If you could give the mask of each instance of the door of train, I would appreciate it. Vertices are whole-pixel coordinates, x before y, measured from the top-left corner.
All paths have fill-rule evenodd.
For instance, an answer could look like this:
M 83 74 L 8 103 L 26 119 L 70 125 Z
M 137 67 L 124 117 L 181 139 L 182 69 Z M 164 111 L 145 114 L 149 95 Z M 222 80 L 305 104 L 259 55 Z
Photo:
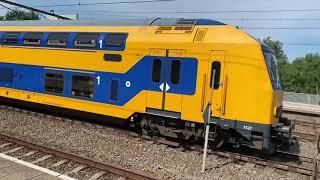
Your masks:
M 212 106 L 211 112 L 212 110 L 212 116 L 216 117 L 220 117 L 224 116 L 225 110 L 225 104 L 226 98 L 225 91 L 227 83 L 227 78 L 225 75 L 225 52 L 223 51 L 212 51 L 210 54 L 210 58 L 208 68 L 209 76 L 210 78 L 208 84 L 208 92 L 213 95 L 212 96 Z M 213 88 L 209 88 L 212 86 L 213 84 Z
M 152 58 L 151 62 L 148 69 L 150 69 L 149 73 L 150 79 L 148 83 L 149 85 L 149 90 L 147 96 L 147 112 L 149 109 L 151 113 L 165 113 L 160 115 L 174 116 L 178 118 L 181 111 L 182 105 L 183 89 L 183 85 L 182 81 L 184 73 L 183 67 L 186 62 L 182 58 L 176 57 L 169 57 L 170 50 L 157 50 L 158 56 L 151 56 Z

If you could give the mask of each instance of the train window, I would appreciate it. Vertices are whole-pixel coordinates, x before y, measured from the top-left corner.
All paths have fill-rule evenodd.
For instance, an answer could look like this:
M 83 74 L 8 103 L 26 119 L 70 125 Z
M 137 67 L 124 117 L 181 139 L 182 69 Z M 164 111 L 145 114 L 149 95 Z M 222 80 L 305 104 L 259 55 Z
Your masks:
M 119 85 L 119 81 L 117 80 L 111 80 L 111 87 L 110 100 L 115 101 L 119 100 L 118 99 Z
M 119 62 L 122 60 L 122 56 L 119 54 L 105 54 L 104 57 L 105 62 L 106 61 Z
M 267 51 L 264 51 L 265 60 L 267 65 L 268 72 L 270 77 L 273 88 L 274 89 L 282 89 L 281 81 L 280 79 L 278 70 L 276 62 L 277 60 L 275 55 L 274 54 Z
M 91 48 L 95 48 L 97 45 L 97 40 L 99 36 L 99 33 L 78 33 L 78 34 L 75 39 L 74 42 L 74 46 L 76 47 L 83 48 L 87 47 Z
M 159 59 L 155 59 L 153 62 L 152 77 L 152 81 L 155 82 L 160 82 L 161 78 L 161 60 Z
M 24 45 L 39 46 L 40 46 L 41 42 L 41 40 L 43 33 L 39 32 L 28 32 L 24 35 L 23 40 Z
M 13 69 L 9 68 L 0 68 L 0 82 L 5 83 L 12 83 L 13 81 Z
M 66 47 L 67 45 L 67 41 L 69 34 L 70 33 L 61 33 L 57 32 L 59 33 L 50 33 L 48 37 L 47 44 L 47 46 L 56 47 Z
M 171 64 L 171 76 L 170 80 L 172 84 L 179 84 L 180 76 L 180 61 L 178 60 L 173 60 Z
M 123 33 L 109 33 L 106 38 L 105 41 L 106 46 L 119 47 L 123 46 L 125 39 L 125 34 Z
M 5 45 L 16 45 L 18 42 L 20 34 L 20 32 L 5 32 L 2 39 L 2 43 Z
M 61 94 L 64 92 L 64 75 L 61 73 L 46 73 L 45 76 L 45 91 L 50 93 Z
M 211 76 L 210 87 L 212 84 L 213 78 L 212 76 L 215 69 L 215 75 L 214 79 L 215 81 L 214 86 L 213 84 L 214 89 L 219 89 L 220 85 L 221 68 L 221 63 L 217 61 L 215 61 L 212 63 L 211 72 Z
M 74 75 L 73 77 L 72 75 L 72 95 L 78 97 L 83 97 L 92 99 L 94 94 L 94 84 L 95 82 L 93 77 L 87 76 Z

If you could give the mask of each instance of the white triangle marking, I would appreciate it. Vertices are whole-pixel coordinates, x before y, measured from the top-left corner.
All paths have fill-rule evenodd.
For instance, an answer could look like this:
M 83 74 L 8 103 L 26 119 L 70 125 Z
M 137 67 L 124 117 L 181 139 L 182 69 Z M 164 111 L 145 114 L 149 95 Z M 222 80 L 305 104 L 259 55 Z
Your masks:
M 166 93 L 170 88 L 169 83 L 168 85 L 166 82 Z
M 163 83 L 159 86 L 161 90 L 162 91 L 163 91 L 164 83 Z
M 162 83 L 159 87 L 161 90 L 162 92 L 164 89 L 164 83 Z M 170 88 L 169 83 L 168 85 L 166 82 L 166 93 Z

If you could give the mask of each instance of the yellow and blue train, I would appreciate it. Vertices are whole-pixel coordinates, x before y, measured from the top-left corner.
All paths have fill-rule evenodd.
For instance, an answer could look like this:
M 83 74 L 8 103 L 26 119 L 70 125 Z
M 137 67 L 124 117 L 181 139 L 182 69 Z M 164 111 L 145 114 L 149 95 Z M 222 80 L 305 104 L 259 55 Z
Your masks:
M 267 151 L 271 151 L 290 140 L 292 128 L 289 123 L 281 118 L 282 106 L 282 91 L 276 64 L 275 54 L 272 49 L 236 28 L 217 21 L 206 19 L 157 19 L 148 20 L 122 20 L 106 21 L 102 20 L 62 21 L 38 21 L 0 22 L 0 95 L 2 99 L 33 103 L 33 105 L 72 110 L 124 119 L 129 121 L 132 127 L 139 128 L 144 135 L 159 135 L 191 141 L 203 140 L 205 123 L 209 123 L 220 137 L 236 145 L 244 145 Z M 211 119 L 205 119 L 205 111 L 212 96 Z

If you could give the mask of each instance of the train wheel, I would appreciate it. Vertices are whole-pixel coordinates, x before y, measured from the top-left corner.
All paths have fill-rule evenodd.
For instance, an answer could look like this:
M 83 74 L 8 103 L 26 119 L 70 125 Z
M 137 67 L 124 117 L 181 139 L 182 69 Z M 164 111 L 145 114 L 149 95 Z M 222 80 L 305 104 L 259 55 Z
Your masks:
M 210 141 L 210 147 L 213 149 L 217 149 L 219 148 L 224 144 L 225 140 L 222 133 L 221 129 L 217 126 L 218 127 L 213 127 L 212 129 L 216 128 L 215 131 L 214 135 L 213 133 L 211 137 L 208 138 L 213 139 L 213 141 Z

